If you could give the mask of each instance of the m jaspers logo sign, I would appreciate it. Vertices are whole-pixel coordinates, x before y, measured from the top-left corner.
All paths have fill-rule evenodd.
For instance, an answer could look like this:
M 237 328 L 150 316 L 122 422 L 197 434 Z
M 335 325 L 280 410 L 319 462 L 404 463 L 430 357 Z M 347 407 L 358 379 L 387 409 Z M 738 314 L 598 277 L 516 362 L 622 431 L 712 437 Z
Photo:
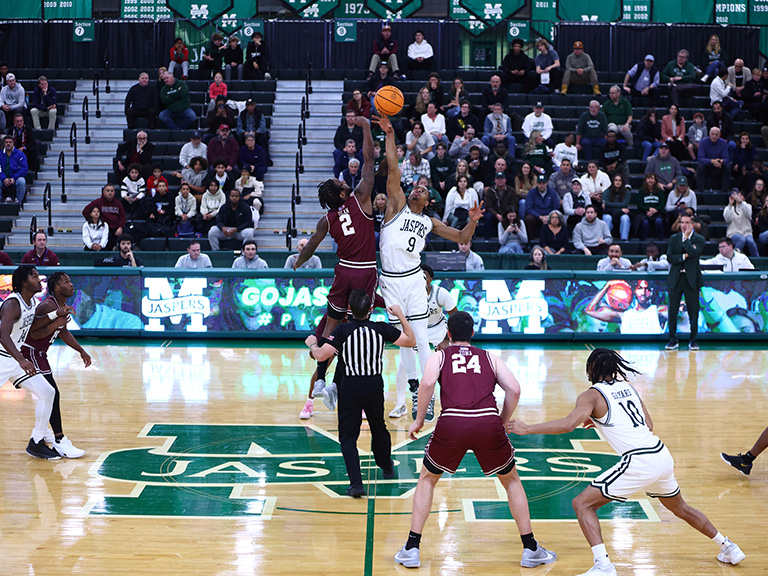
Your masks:
M 210 299 L 203 294 L 208 284 L 208 278 L 187 277 L 174 282 L 174 287 L 168 278 L 144 278 L 144 286 L 147 291 L 141 302 L 142 314 L 148 320 L 144 327 L 146 331 L 164 331 L 166 321 L 176 325 L 180 324 L 184 317 L 190 320 L 185 329 L 190 332 L 204 332 L 208 330 L 203 321 L 211 314 Z
M 166 5 L 181 18 L 189 19 L 191 24 L 196 27 L 200 28 L 230 12 L 234 5 L 233 0 L 201 0 L 197 1 L 189 0 L 166 0 Z

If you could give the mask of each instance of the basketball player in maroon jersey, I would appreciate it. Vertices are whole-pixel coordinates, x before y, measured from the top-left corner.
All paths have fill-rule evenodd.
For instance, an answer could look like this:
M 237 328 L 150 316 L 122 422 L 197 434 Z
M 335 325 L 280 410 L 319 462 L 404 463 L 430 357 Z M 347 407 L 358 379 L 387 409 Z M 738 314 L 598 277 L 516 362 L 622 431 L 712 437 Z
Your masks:
M 347 313 L 349 293 L 355 289 L 364 289 L 373 302 L 378 279 L 376 259 L 376 246 L 371 197 L 374 181 L 373 143 L 369 121 L 363 117 L 355 117 L 352 123 L 363 128 L 363 165 L 360 182 L 354 191 L 345 183 L 334 177 L 318 185 L 318 196 L 321 206 L 329 212 L 317 222 L 316 230 L 294 263 L 294 271 L 312 256 L 321 242 L 329 232 L 338 246 L 337 251 L 339 262 L 335 268 L 335 277 L 328 297 L 327 320 L 322 339 L 317 344 L 321 346 Z M 318 374 L 313 394 L 323 393 L 325 405 L 331 410 L 335 408 L 338 388 L 332 383 L 326 388 L 325 378 L 328 362 L 318 362 Z
M 467 451 L 472 450 L 486 476 L 496 474 L 507 492 L 510 509 L 519 530 L 524 548 L 520 565 L 530 568 L 554 562 L 558 556 L 539 545 L 533 536 L 527 499 L 523 486 L 515 468 L 514 450 L 504 427 L 510 419 L 519 400 L 520 388 L 518 381 L 501 360 L 470 344 L 474 331 L 474 321 L 467 312 L 457 312 L 448 319 L 448 334 L 451 345 L 429 357 L 419 389 L 418 410 L 417 417 L 408 430 L 410 438 L 415 440 L 425 421 L 428 403 L 434 392 L 436 381 L 441 383 L 441 413 L 425 451 L 421 473 L 414 495 L 411 528 L 407 542 L 395 555 L 396 562 L 412 569 L 420 565 L 419 546 L 423 527 L 431 511 L 434 488 L 443 472 L 455 473 Z M 504 406 L 500 417 L 493 392 L 497 383 L 505 392 Z
M 38 372 L 42 374 L 55 390 L 55 395 L 50 419 L 50 423 L 53 433 L 45 438 L 62 457 L 79 458 L 85 454 L 83 450 L 75 447 L 63 432 L 60 405 L 60 392 L 54 379 L 47 355 L 47 351 L 57 336 L 61 335 L 61 339 L 70 347 L 79 353 L 86 367 L 91 365 L 91 358 L 67 328 L 68 315 L 56 316 L 57 311 L 61 308 L 74 312 L 65 302 L 74 295 L 74 287 L 69 276 L 62 272 L 56 272 L 47 279 L 48 296 L 36 307 L 35 319 L 30 332 L 21 350 L 22 355 L 34 365 Z M 52 315 L 56 318 L 51 320 Z

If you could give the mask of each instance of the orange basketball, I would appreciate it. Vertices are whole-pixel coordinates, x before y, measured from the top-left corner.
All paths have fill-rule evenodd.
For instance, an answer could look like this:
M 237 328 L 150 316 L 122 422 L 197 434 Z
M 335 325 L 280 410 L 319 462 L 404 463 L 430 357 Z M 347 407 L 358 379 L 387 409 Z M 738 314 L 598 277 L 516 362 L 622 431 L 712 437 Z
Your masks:
M 614 281 L 605 296 L 608 306 L 617 311 L 624 311 L 630 308 L 633 298 L 633 294 L 630 286 L 626 281 L 620 280 L 618 281 Z
M 382 115 L 389 116 L 394 116 L 401 110 L 404 104 L 404 97 L 402 92 L 397 88 L 393 86 L 383 86 L 376 94 L 374 100 L 374 106 Z

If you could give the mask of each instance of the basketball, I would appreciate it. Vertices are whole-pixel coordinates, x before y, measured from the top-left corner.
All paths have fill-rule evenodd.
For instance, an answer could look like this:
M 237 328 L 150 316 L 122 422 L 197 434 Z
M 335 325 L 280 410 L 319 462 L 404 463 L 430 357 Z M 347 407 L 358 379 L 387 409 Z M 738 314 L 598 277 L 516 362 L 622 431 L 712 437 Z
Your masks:
M 404 104 L 404 97 L 401 91 L 397 88 L 393 86 L 384 86 L 376 93 L 374 101 L 375 108 L 383 115 L 388 116 L 394 116 L 401 110 Z
M 633 294 L 630 286 L 626 281 L 620 280 L 618 281 L 613 281 L 611 286 L 605 295 L 605 298 L 608 306 L 617 311 L 625 311 L 629 308 L 633 299 Z

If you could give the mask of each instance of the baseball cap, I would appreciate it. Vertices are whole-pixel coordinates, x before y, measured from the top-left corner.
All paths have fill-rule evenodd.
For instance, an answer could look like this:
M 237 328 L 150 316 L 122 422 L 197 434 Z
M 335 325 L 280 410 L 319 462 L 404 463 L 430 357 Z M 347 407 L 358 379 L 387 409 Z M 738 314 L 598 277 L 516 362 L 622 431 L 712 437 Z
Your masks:
M 381 63 L 380 61 L 379 67 L 384 67 L 389 68 L 388 63 L 384 61 L 382 61 Z
M 255 105 L 255 100 L 251 98 L 249 98 L 246 102 L 246 106 L 249 105 Z
M 495 175 L 495 179 L 506 179 L 507 177 L 505 173 L 503 172 L 497 172 Z
M 226 124 L 220 124 L 220 127 L 219 125 L 218 130 L 230 130 L 230 127 Z
M 382 26 L 382 30 L 389 29 L 391 30 L 391 25 L 388 23 L 384 23 Z
M 704 115 L 702 113 L 698 112 L 696 113 L 695 113 L 693 117 L 694 119 L 698 117 L 704 119 Z
M 575 176 L 572 180 L 572 184 L 578 182 L 581 186 L 581 182 L 580 178 L 576 177 Z
M 682 185 L 686 186 L 688 185 L 688 181 L 686 176 L 679 176 L 677 179 L 677 184 L 678 186 Z
M 8 73 L 6 76 L 6 81 L 9 80 L 15 80 L 16 78 L 14 74 L 12 73 Z
M 655 59 L 653 55 L 651 54 L 647 54 L 644 59 L 647 60 L 655 61 Z
M 537 178 L 537 182 L 545 182 L 547 181 L 547 177 L 543 174 L 539 174 Z
M 195 131 L 191 136 L 192 139 L 201 139 L 201 134 L 199 131 Z
M 534 108 L 542 108 L 544 107 L 542 102 L 541 101 L 537 101 L 534 106 Z
M 584 47 L 582 42 L 580 41 L 576 41 L 573 45 L 573 49 L 583 49 Z
M 665 142 L 664 142 L 658 147 L 661 148 L 669 148 L 669 145 Z

